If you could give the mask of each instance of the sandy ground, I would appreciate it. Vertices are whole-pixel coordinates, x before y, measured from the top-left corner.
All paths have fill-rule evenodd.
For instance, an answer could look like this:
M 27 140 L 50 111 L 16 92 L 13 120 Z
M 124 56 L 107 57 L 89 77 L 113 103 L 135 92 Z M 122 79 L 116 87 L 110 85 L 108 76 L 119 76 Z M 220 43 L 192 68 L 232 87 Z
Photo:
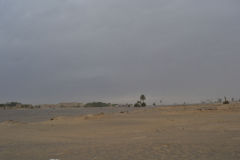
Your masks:
M 70 160 L 166 160 L 240 160 L 240 104 L 233 104 L 232 105 L 188 106 L 169 107 L 149 109 L 139 111 L 111 114 L 103 114 L 69 117 L 56 117 L 51 120 L 42 122 L 24 123 L 12 121 L 8 121 L 0 123 L 0 160 L 47 160 L 51 159 Z

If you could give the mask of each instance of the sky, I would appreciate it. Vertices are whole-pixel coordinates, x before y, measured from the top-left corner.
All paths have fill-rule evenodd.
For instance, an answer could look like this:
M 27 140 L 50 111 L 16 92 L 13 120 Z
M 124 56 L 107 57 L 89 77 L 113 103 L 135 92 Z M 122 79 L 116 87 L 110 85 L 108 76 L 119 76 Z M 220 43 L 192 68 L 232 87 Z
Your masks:
M 162 100 L 166 103 L 198 102 L 218 98 L 229 97 L 240 99 L 240 0 L 234 0 L 113 0 L 0 0 L 0 103 L 11 101 L 17 101 L 36 104 L 66 102 L 78 102 L 101 101 L 115 103 L 135 103 L 141 94 L 145 94 L 148 103 L 158 102 Z

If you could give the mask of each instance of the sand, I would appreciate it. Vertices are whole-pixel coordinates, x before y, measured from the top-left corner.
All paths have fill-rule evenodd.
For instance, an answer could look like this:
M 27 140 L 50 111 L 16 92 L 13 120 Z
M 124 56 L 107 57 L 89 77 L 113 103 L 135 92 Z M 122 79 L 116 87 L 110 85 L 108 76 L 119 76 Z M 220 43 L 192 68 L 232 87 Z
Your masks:
M 101 113 L 93 115 L 62 117 L 54 117 L 48 121 L 38 122 L 27 122 L 7 121 L 0 123 L 0 160 L 48 160 L 52 159 L 67 160 L 162 160 L 240 160 L 240 104 L 232 104 L 230 105 L 206 105 L 184 106 L 173 106 L 149 109 L 136 111 L 111 114 L 105 114 Z

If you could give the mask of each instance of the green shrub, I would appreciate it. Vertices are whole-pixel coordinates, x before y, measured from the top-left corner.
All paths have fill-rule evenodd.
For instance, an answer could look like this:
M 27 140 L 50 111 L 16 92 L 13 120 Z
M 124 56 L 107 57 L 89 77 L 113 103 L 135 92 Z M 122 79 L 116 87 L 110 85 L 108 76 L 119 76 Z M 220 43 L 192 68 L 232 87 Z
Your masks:
M 110 103 L 96 102 L 90 102 L 92 103 L 88 103 L 83 106 L 86 107 L 108 107 L 112 105 Z

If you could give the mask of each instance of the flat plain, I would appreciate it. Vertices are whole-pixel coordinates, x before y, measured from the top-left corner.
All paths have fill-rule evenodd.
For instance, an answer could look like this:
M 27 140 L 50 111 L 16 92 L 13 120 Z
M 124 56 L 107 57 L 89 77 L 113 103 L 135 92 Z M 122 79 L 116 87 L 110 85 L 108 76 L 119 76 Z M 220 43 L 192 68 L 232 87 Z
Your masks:
M 236 104 L 222 105 L 218 104 L 204 105 L 178 106 L 159 107 L 147 109 L 135 110 L 128 112 L 114 113 L 65 116 L 56 117 L 45 121 L 37 122 L 5 121 L 0 123 L 0 160 L 47 160 L 51 159 L 68 160 L 194 160 L 240 160 L 240 104 Z

